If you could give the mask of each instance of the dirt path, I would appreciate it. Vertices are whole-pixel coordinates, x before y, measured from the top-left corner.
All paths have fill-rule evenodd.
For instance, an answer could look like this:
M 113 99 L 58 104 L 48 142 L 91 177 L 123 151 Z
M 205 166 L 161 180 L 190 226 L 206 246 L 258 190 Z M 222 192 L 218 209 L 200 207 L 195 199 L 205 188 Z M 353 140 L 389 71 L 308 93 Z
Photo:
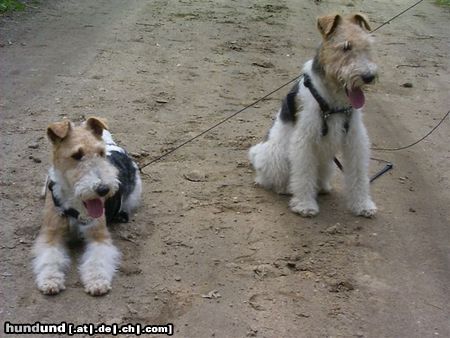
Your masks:
M 123 253 L 123 263 L 110 294 L 98 299 L 84 294 L 74 267 L 67 281 L 67 290 L 57 297 L 44 297 L 34 287 L 30 266 L 30 248 L 40 224 L 42 201 L 37 197 L 49 162 L 49 146 L 43 134 L 47 124 L 66 116 L 76 119 L 93 114 L 106 117 L 116 138 L 144 162 L 162 153 L 298 74 L 302 63 L 312 56 L 319 40 L 313 18 L 331 11 L 362 11 L 369 15 L 374 27 L 409 5 L 409 1 L 273 1 L 107 1 L 46 1 L 33 11 L 1 19 L 0 33 L 1 115 L 0 172 L 1 176 L 0 321 L 25 322 L 160 323 L 173 322 L 178 337 L 314 337 L 318 336 L 411 337 L 450 336 L 450 212 L 450 158 L 448 121 L 430 138 L 408 151 L 373 155 L 394 162 L 396 169 L 373 184 L 373 194 L 381 212 L 373 221 L 351 216 L 345 209 L 339 181 L 335 193 L 321 200 L 321 215 L 308 221 L 289 212 L 286 199 L 253 186 L 253 173 L 245 157 L 248 147 L 263 137 L 285 91 L 280 92 L 212 132 L 145 170 L 143 204 L 130 224 L 113 226 L 114 239 Z M 426 2 L 376 33 L 381 80 L 369 93 L 365 119 L 375 146 L 397 146 L 411 142 L 429 130 L 449 107 L 449 10 Z M 222 297 L 215 299 L 201 297 L 215 289 Z M 382 165 L 373 160 L 373 172 Z M 200 182 L 188 180 L 194 175 Z

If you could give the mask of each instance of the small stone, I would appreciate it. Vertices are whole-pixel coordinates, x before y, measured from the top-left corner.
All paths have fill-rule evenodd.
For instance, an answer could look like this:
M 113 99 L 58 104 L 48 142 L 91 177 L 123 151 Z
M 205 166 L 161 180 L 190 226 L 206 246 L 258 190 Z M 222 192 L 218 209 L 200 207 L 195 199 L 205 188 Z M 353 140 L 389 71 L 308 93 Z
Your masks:
M 294 270 L 296 270 L 296 263 L 294 262 L 287 262 L 286 265 L 289 269 Z
M 180 276 L 176 276 L 175 279 L 175 281 L 180 282 L 181 281 L 181 277 Z
M 29 156 L 30 160 L 31 159 L 36 163 L 40 163 L 43 161 L 41 159 L 33 156 Z
M 311 316 L 308 314 L 300 313 L 296 313 L 296 315 L 299 317 L 308 318 Z
M 212 299 L 216 299 L 221 298 L 221 294 L 216 290 L 213 290 L 211 291 L 206 294 L 202 294 L 201 297 L 203 298 Z
M 274 64 L 270 62 L 253 62 L 252 65 L 264 68 L 274 68 Z
M 32 142 L 34 143 L 30 143 L 28 146 L 28 148 L 32 149 L 36 149 L 39 148 L 39 144 L 36 142 Z
M 183 177 L 187 180 L 193 182 L 206 182 L 207 180 L 207 175 L 204 174 L 199 172 L 198 170 L 194 170 L 191 172 L 183 175 Z
M 347 280 L 344 281 L 336 282 L 331 284 L 329 290 L 331 292 L 336 292 L 334 293 L 342 292 L 346 292 L 354 290 L 354 284 Z
M 410 207 L 409 210 L 409 212 L 415 213 L 416 211 L 414 208 Z
M 256 337 L 258 332 L 258 330 L 251 328 L 250 329 L 247 333 L 246 336 L 249 337 Z
M 159 98 L 155 100 L 157 103 L 165 104 L 168 103 L 168 100 L 160 98 Z
M 337 226 L 336 225 L 332 225 L 334 226 L 331 226 L 325 230 L 327 232 L 325 233 L 332 234 L 337 234 L 338 232 Z
M 407 88 L 412 88 L 413 86 L 413 84 L 409 82 L 405 82 L 407 83 L 403 83 L 402 86 L 402 87 Z

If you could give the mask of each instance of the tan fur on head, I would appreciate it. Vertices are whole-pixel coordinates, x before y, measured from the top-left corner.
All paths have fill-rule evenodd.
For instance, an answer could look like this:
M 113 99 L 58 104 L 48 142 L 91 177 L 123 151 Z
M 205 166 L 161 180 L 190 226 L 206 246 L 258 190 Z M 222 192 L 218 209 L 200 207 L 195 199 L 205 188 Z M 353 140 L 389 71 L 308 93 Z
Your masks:
M 53 160 L 55 167 L 65 172 L 78 166 L 80 158 L 105 157 L 105 146 L 101 137 L 103 130 L 107 128 L 106 124 L 101 120 L 97 118 L 89 118 L 86 123 L 79 126 L 76 126 L 67 120 L 61 122 L 57 122 L 50 125 L 47 130 L 48 135 L 53 144 Z
M 65 120 L 63 121 L 50 124 L 47 129 L 47 135 L 50 141 L 54 144 L 59 142 L 63 140 L 68 134 L 71 128 L 71 124 L 69 120 Z
M 357 13 L 350 16 L 350 20 L 357 24 L 364 29 L 370 32 L 371 30 L 371 28 L 368 22 L 368 20 L 366 16 L 360 13 Z
M 103 130 L 108 130 L 108 127 L 106 123 L 106 120 L 96 117 L 89 117 L 86 122 L 86 125 L 88 129 L 92 130 L 94 134 L 100 137 L 102 136 Z
M 371 74 L 376 75 L 376 65 L 372 62 L 371 50 L 372 38 L 370 34 L 370 27 L 367 18 L 362 14 L 356 13 L 344 17 L 336 14 L 319 17 L 317 21 L 317 26 L 322 35 L 323 39 L 322 44 L 318 52 L 317 59 L 325 73 L 328 83 L 337 89 L 342 87 L 349 88 L 359 87 L 363 85 L 362 75 L 367 74 Z
M 317 21 L 317 27 L 321 33 L 324 38 L 325 38 L 332 34 L 336 28 L 338 24 L 342 21 L 342 17 L 338 14 L 334 14 L 330 15 L 324 16 L 318 18 Z
M 370 32 L 371 29 L 367 17 L 363 14 L 359 13 L 355 13 L 344 17 L 338 14 L 333 14 L 320 17 L 317 20 L 317 27 L 324 39 L 330 38 L 333 33 L 337 32 L 337 28 L 343 25 L 351 23 L 357 25 L 365 30 L 365 31 Z

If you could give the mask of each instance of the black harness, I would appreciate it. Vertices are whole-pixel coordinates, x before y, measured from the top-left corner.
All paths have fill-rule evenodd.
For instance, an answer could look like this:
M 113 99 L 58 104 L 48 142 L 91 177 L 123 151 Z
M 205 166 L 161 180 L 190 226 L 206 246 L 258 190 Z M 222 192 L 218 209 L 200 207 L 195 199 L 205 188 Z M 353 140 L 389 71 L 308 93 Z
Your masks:
M 48 188 L 51 193 L 53 202 L 55 206 L 59 211 L 62 216 L 76 218 L 74 219 L 78 219 L 80 213 L 75 209 L 73 208 L 64 209 L 62 204 L 60 200 L 56 197 L 53 191 L 53 189 L 56 183 L 54 181 L 50 180 L 48 184 Z
M 310 92 L 315 99 L 319 105 L 322 112 L 322 136 L 326 136 L 328 132 L 328 127 L 327 120 L 331 115 L 341 113 L 345 114 L 344 129 L 347 135 L 349 128 L 351 115 L 353 111 L 353 107 L 351 106 L 340 108 L 331 108 L 322 96 L 321 96 L 313 85 L 310 76 L 307 74 L 303 74 L 303 83 L 305 87 L 309 89 Z

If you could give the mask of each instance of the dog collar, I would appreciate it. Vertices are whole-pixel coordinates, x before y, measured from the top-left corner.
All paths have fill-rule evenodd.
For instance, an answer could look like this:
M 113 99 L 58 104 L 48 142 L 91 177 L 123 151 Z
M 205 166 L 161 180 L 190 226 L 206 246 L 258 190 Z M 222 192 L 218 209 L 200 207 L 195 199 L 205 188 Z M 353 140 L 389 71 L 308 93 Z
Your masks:
M 327 120 L 331 115 L 341 113 L 345 114 L 344 128 L 346 135 L 349 129 L 350 120 L 350 116 L 353 111 L 353 107 L 351 106 L 340 108 L 330 108 L 330 107 L 323 97 L 319 94 L 317 90 L 312 83 L 311 78 L 308 74 L 303 74 L 303 83 L 306 88 L 308 88 L 311 94 L 315 99 L 319 105 L 322 112 L 322 136 L 326 136 L 328 132 L 328 127 Z
M 77 219 L 78 219 L 80 213 L 75 209 L 73 208 L 66 208 L 68 209 L 63 208 L 62 203 L 55 195 L 53 189 L 56 183 L 54 181 L 50 180 L 48 184 L 48 189 L 50 190 L 52 197 L 53 202 L 55 206 L 60 213 L 62 215 L 66 217 L 71 217 Z

